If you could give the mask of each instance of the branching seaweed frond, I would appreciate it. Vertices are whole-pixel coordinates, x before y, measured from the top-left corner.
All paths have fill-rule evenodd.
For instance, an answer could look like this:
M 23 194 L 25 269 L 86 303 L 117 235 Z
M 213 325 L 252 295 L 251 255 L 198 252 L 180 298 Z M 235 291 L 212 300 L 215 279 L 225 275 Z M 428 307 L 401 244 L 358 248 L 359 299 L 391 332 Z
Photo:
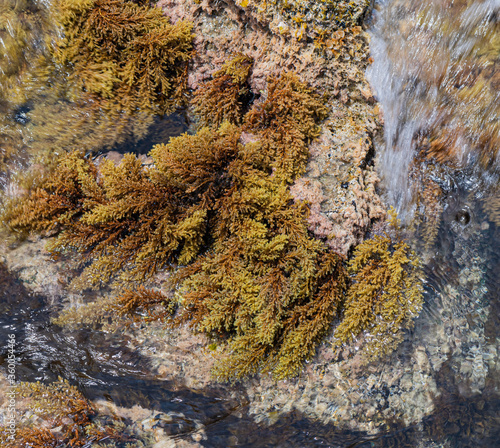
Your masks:
M 111 111 L 115 110 L 128 113 L 138 110 L 147 110 L 160 114 L 172 112 L 175 104 L 185 87 L 186 64 L 191 56 L 192 43 L 191 24 L 185 21 L 180 21 L 172 25 L 159 8 L 131 1 L 113 0 L 57 0 L 55 6 L 58 21 L 64 32 L 63 37 L 52 46 L 52 50 L 55 62 L 68 70 L 69 75 L 68 80 L 75 90 L 76 97 L 80 97 L 82 92 L 86 92 L 88 96 L 99 104 L 100 108 Z
M 347 293 L 343 317 L 335 332 L 337 346 L 351 341 L 363 333 L 365 337 L 365 359 L 370 360 L 391 352 L 402 340 L 402 329 L 411 328 L 415 317 L 419 315 L 423 302 L 423 291 L 420 264 L 416 254 L 410 250 L 408 244 L 402 241 L 394 242 L 387 236 L 383 237 L 378 235 L 357 246 L 349 263 L 349 271 L 353 276 L 353 282 Z
M 76 387 L 72 386 L 65 380 L 59 378 L 59 380 L 47 385 L 38 382 L 34 383 L 23 382 L 16 385 L 15 390 L 18 396 L 27 399 L 31 420 L 35 415 L 38 420 L 36 426 L 24 420 L 18 425 L 14 441 L 7 439 L 5 430 L 0 427 L 0 439 L 6 448 L 13 448 L 28 446 L 34 448 L 41 448 L 66 446 L 78 448 L 102 441 L 124 441 L 128 439 L 113 426 L 107 425 L 95 425 L 94 420 L 97 413 L 88 400 L 80 393 Z M 40 425 L 41 420 L 45 423 Z
M 211 126 L 218 127 L 224 121 L 228 121 L 234 124 L 241 124 L 243 114 L 245 106 L 244 99 L 249 93 L 248 79 L 252 65 L 253 60 L 244 55 L 238 55 L 225 63 L 222 68 L 213 75 L 213 79 L 204 83 L 194 92 L 192 100 L 194 111 L 198 118 L 201 126 Z
M 308 146 L 311 140 L 319 136 L 318 122 L 327 117 L 328 109 L 320 97 L 298 79 L 297 75 L 289 72 L 278 77 L 268 79 L 267 99 L 255 107 L 245 116 L 244 130 L 259 135 L 265 151 L 274 160 L 272 164 L 277 180 L 289 183 L 299 176 L 304 173 L 309 153 Z
M 118 165 L 106 160 L 99 165 L 77 153 L 63 156 L 53 176 L 46 178 L 24 198 L 10 205 L 3 219 L 13 230 L 58 232 L 51 245 L 52 251 L 77 253 L 82 263 L 81 285 L 101 285 L 115 278 L 126 286 L 126 291 L 111 304 L 118 314 L 149 320 L 158 318 L 169 327 L 187 323 L 195 330 L 221 340 L 220 356 L 213 373 L 221 380 L 237 379 L 263 371 L 271 372 L 276 379 L 297 375 L 305 361 L 312 358 L 320 341 L 329 331 L 334 320 L 344 316 L 335 333 L 339 343 L 348 342 L 363 332 L 375 336 L 368 346 L 373 355 L 387 352 L 398 340 L 401 328 L 409 327 L 421 307 L 422 295 L 417 259 L 406 243 L 378 237 L 359 245 L 349 266 L 355 284 L 348 290 L 350 281 L 343 258 L 329 250 L 324 242 L 313 237 L 309 230 L 307 204 L 294 201 L 289 190 L 290 183 L 303 172 L 308 154 L 308 144 L 319 132 L 318 123 L 327 113 L 322 101 L 292 74 L 270 79 L 267 99 L 252 108 L 245 118 L 243 128 L 225 120 L 218 128 L 203 127 L 194 135 L 186 134 L 154 147 L 151 153 L 155 165 L 145 168 L 136 157 L 128 153 Z M 173 269 L 167 283 L 172 295 L 138 286 L 164 269 Z M 223 67 L 224 75 L 244 78 L 244 71 L 237 63 Z M 242 129 L 253 134 L 256 140 L 244 145 L 241 141 Z

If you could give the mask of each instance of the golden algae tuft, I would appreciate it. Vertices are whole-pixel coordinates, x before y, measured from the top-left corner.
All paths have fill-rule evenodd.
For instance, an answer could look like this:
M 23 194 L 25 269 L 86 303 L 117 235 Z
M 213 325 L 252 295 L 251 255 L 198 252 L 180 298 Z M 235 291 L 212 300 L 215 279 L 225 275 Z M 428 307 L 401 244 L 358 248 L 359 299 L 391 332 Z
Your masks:
M 423 294 L 422 273 L 419 259 L 407 243 L 398 236 L 394 237 L 376 235 L 372 238 L 364 241 L 355 248 L 353 256 L 349 261 L 348 270 L 352 277 L 352 283 L 346 295 L 342 319 L 334 334 L 335 338 L 334 347 L 349 342 L 363 334 L 365 343 L 361 350 L 365 360 L 372 360 L 389 353 L 402 341 L 403 329 L 412 328 L 414 320 L 420 313 L 423 303 Z M 394 214 L 392 214 L 392 224 L 398 225 Z
M 14 389 L 17 396 L 24 399 L 20 407 L 28 407 L 21 412 L 22 419 L 17 424 L 15 439 L 10 439 L 5 427 L 0 426 L 0 441 L 5 448 L 16 448 L 22 446 L 28 446 L 34 448 L 43 448 L 61 446 L 82 447 L 101 442 L 103 448 L 107 446 L 116 446 L 114 442 L 133 442 L 133 438 L 126 434 L 123 423 L 116 421 L 99 422 L 96 418 L 98 413 L 87 399 L 80 393 L 76 387 L 71 385 L 65 380 L 60 378 L 56 381 L 47 385 L 37 382 L 22 382 L 17 384 Z
M 0 15 L 4 20 L 0 26 L 0 38 L 6 43 L 0 50 L 3 57 L 0 63 L 0 104 L 1 108 L 0 135 L 4 142 L 0 154 L 0 170 L 16 156 L 32 155 L 42 166 L 50 166 L 55 154 L 77 150 L 95 152 L 132 138 L 137 140 L 143 137 L 154 120 L 154 116 L 172 113 L 177 107 L 186 105 L 185 97 L 188 62 L 192 54 L 192 24 L 181 21 L 173 25 L 160 9 L 143 2 L 110 0 L 82 1 L 55 0 L 48 9 L 40 3 L 4 2 Z
M 218 360 L 213 373 L 220 380 L 236 379 L 261 372 L 270 372 L 278 379 L 298 374 L 304 362 L 314 356 L 318 345 L 331 328 L 334 321 L 344 317 L 335 334 L 346 342 L 345 334 L 370 328 L 363 314 L 356 306 L 359 297 L 368 302 L 388 297 L 393 305 L 384 307 L 394 319 L 392 327 L 379 325 L 376 330 L 387 334 L 387 351 L 394 346 L 392 332 L 406 326 L 417 310 L 419 285 L 413 269 L 416 265 L 405 244 L 377 241 L 361 245 L 350 266 L 355 284 L 349 289 L 350 280 L 344 258 L 327 247 L 326 242 L 314 237 L 309 229 L 307 203 L 292 200 L 290 185 L 305 169 L 309 144 L 319 133 L 318 123 L 328 114 L 323 100 L 292 73 L 269 78 L 267 95 L 240 120 L 241 126 L 224 120 L 219 127 L 203 127 L 194 135 L 185 134 L 153 148 L 151 154 L 154 164 L 145 168 L 134 155 L 127 154 L 118 165 L 106 160 L 99 165 L 77 153 L 63 155 L 53 175 L 45 179 L 25 197 L 11 202 L 4 215 L 5 222 L 15 231 L 49 231 L 57 233 L 50 246 L 51 251 L 78 253 L 83 270 L 76 284 L 99 286 L 114 280 L 125 288 L 125 292 L 105 308 L 123 314 L 161 320 L 170 327 L 185 323 L 218 341 Z M 144 287 L 143 283 L 162 270 L 174 270 L 167 284 L 175 294 L 166 295 Z M 375 279 L 380 283 L 374 297 L 368 296 L 364 287 Z M 416 303 L 409 306 L 403 299 L 409 294 Z M 384 350 L 375 341 L 373 350 Z
M 202 84 L 194 93 L 191 101 L 195 114 L 199 119 L 200 125 L 208 125 L 217 127 L 225 120 L 235 124 L 241 124 L 241 121 L 245 106 L 245 98 L 250 92 L 248 81 L 253 61 L 245 55 L 238 55 L 224 64 L 222 68 L 212 75 L 213 79 Z

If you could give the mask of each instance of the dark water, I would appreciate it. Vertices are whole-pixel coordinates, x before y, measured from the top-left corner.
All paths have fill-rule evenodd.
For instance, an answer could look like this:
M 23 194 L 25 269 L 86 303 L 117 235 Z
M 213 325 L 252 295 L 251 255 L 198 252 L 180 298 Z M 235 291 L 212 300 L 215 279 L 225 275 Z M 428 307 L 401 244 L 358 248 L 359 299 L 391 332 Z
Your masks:
M 141 406 L 167 414 L 182 416 L 172 422 L 171 433 L 188 433 L 194 429 L 196 422 L 205 425 L 224 418 L 245 403 L 244 396 L 241 402 L 229 399 L 228 392 L 216 387 L 200 391 L 193 391 L 183 386 L 181 382 L 158 381 L 151 373 L 152 369 L 147 359 L 142 358 L 139 354 L 126 348 L 126 341 L 123 337 L 90 330 L 66 331 L 50 322 L 50 309 L 46 298 L 31 294 L 16 277 L 9 272 L 4 265 L 0 265 L 0 340 L 6 341 L 9 334 L 15 334 L 17 363 L 15 380 L 22 381 L 50 383 L 60 377 L 68 380 L 82 391 L 86 397 L 93 400 L 104 399 L 125 407 Z M 7 367 L 7 346 L 0 347 L 0 366 Z
M 147 155 L 155 144 L 168 143 L 170 138 L 178 136 L 188 131 L 189 126 L 185 111 L 181 110 L 169 116 L 156 116 L 153 123 L 148 129 L 148 133 L 141 139 L 137 141 L 131 137 L 128 138 L 123 142 L 111 148 L 110 150 L 118 152 L 122 154 L 130 152 L 140 155 Z

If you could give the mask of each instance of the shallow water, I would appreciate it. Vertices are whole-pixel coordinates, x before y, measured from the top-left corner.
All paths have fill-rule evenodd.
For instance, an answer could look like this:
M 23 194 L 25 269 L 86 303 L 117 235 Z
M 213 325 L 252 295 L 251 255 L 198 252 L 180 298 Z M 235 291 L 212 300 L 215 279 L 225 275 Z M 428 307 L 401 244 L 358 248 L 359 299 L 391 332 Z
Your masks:
M 384 139 L 378 144 L 379 164 L 387 203 L 393 205 L 406 223 L 410 223 L 424 203 L 424 213 L 439 215 L 435 221 L 437 237 L 428 245 L 422 233 L 411 234 L 425 263 L 426 283 L 426 303 L 411 337 L 417 342 L 429 343 L 423 335 L 436 325 L 442 325 L 447 335 L 442 340 L 455 346 L 438 372 L 436 378 L 441 397 L 436 400 L 436 411 L 417 426 L 400 430 L 402 440 L 390 446 L 410 446 L 420 437 L 431 439 L 422 446 L 495 446 L 500 431 L 499 376 L 498 365 L 489 361 L 496 355 L 499 342 L 498 316 L 500 281 L 500 259 L 499 230 L 485 210 L 485 198 L 498 198 L 498 177 L 500 166 L 498 157 L 499 117 L 498 62 L 498 18 L 500 2 L 493 0 L 471 2 L 431 0 L 417 1 L 392 0 L 379 2 L 372 28 L 371 50 L 374 61 L 367 73 L 384 115 Z M 422 184 L 412 183 L 411 172 L 415 165 L 430 174 L 425 181 L 437 183 L 440 194 L 433 200 L 439 204 L 437 211 L 421 198 Z M 446 164 L 437 169 L 433 156 Z
M 497 183 L 500 168 L 498 146 L 500 135 L 499 115 L 500 111 L 499 66 L 499 22 L 500 2 L 496 0 L 473 1 L 453 0 L 384 0 L 379 3 L 372 32 L 371 51 L 374 61 L 367 74 L 384 114 L 384 148 L 380 164 L 389 199 L 403 215 L 411 202 L 410 167 L 419 151 L 423 151 L 422 136 L 429 137 L 434 147 L 443 141 L 445 148 L 439 150 L 444 158 L 464 168 L 471 169 L 490 185 Z
M 376 436 L 313 420 L 299 411 L 283 412 L 277 409 L 264 415 L 252 415 L 243 386 L 225 386 L 193 390 L 184 386 L 182 377 L 175 381 L 160 381 L 152 374 L 148 358 L 127 347 L 125 338 L 94 330 L 65 331 L 49 322 L 54 310 L 48 298 L 31 293 L 17 276 L 0 264 L 0 339 L 11 333 L 17 334 L 18 380 L 50 382 L 60 376 L 75 384 L 91 400 L 103 399 L 124 407 L 139 405 L 158 412 L 156 425 L 175 438 L 188 440 L 202 426 L 206 438 L 198 442 L 205 447 L 241 446 L 246 447 L 442 447 L 495 446 L 500 436 L 500 382 L 496 359 L 500 336 L 500 272 L 499 229 L 483 210 L 482 199 L 493 191 L 498 181 L 498 154 L 488 154 L 489 142 L 497 138 L 499 91 L 469 92 L 464 100 L 462 83 L 457 87 L 457 72 L 478 63 L 474 83 L 489 66 L 484 60 L 492 57 L 475 50 L 496 27 L 500 3 L 496 0 L 471 3 L 439 0 L 415 1 L 392 0 L 381 2 L 372 27 L 372 55 L 374 59 L 369 75 L 385 117 L 384 141 L 377 149 L 387 203 L 396 206 L 401 216 L 411 218 L 415 211 L 409 171 L 421 146 L 420 137 L 438 138 L 443 127 L 460 135 L 453 141 L 460 170 L 453 167 L 437 172 L 435 179 L 442 191 L 440 217 L 436 241 L 420 251 L 425 264 L 426 286 L 424 310 L 394 357 L 408 359 L 415 344 L 431 352 L 437 345 L 428 339 L 443 330 L 441 343 L 451 347 L 444 357 L 430 353 L 430 358 L 441 362 L 434 375 L 438 392 L 434 400 L 434 409 L 418 424 L 408 425 L 398 420 L 386 420 L 384 430 Z M 182 117 L 176 116 L 167 121 L 156 120 L 149 134 L 138 142 L 126 140 L 112 149 L 120 153 L 132 151 L 143 155 L 154 145 L 187 129 Z M 380 384 L 373 393 L 385 398 L 381 411 L 395 392 L 391 386 Z M 5 349 L 0 349 L 0 367 L 5 366 Z M 22 126 L 25 115 L 21 111 L 15 116 Z M 486 81 L 491 81 L 499 70 L 494 70 Z

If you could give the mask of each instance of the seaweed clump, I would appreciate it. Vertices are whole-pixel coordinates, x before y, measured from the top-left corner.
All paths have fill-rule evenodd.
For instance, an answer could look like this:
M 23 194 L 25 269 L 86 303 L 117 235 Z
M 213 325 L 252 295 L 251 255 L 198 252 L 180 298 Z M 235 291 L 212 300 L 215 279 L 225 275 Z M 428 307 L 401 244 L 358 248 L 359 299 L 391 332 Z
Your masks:
M 228 341 L 216 373 L 220 378 L 239 377 L 262 370 L 271 371 L 279 378 L 298 373 L 303 361 L 310 358 L 340 309 L 348 279 L 341 257 L 329 251 L 324 243 L 309 235 L 306 204 L 293 202 L 288 186 L 303 169 L 307 155 L 307 142 L 318 133 L 317 121 L 325 109 L 321 100 L 291 73 L 269 81 L 269 96 L 264 103 L 247 114 L 247 126 L 254 131 L 257 140 L 245 145 L 240 142 L 241 128 L 226 121 L 218 128 L 201 128 L 195 136 L 186 134 L 154 147 L 150 153 L 155 163 L 153 168 L 144 168 L 135 156 L 127 154 L 118 166 L 107 160 L 99 166 L 76 152 L 63 156 L 57 169 L 25 198 L 12 204 L 3 217 L 12 230 L 25 232 L 33 230 L 58 233 L 50 247 L 53 252 L 65 252 L 71 249 L 79 253 L 84 268 L 80 281 L 99 286 L 113 279 L 127 285 L 144 282 L 161 270 L 178 266 L 171 284 L 179 289 L 177 297 L 160 298 L 140 289 L 135 297 L 126 294 L 117 300 L 125 311 L 162 304 L 170 315 L 173 306 L 180 306 L 172 323 L 190 322 L 194 329 Z
M 0 441 L 5 448 L 16 448 L 22 446 L 28 446 L 32 448 L 42 448 L 63 446 L 78 447 L 90 446 L 90 444 L 107 441 L 102 446 L 117 446 L 113 443 L 133 440 L 123 433 L 123 425 L 119 424 L 111 426 L 107 424 L 96 424 L 95 419 L 97 413 L 90 403 L 75 387 L 70 385 L 67 381 L 60 378 L 57 382 L 46 385 L 38 382 L 34 383 L 23 382 L 16 385 L 16 392 L 19 397 L 28 399 L 28 407 L 30 418 L 21 422 L 16 430 L 15 440 L 9 438 L 8 433 L 0 428 Z
M 365 344 L 363 354 L 367 361 L 376 359 L 391 352 L 401 342 L 403 335 L 402 329 L 412 328 L 414 318 L 418 316 L 423 304 L 423 292 L 419 259 L 406 242 L 398 239 L 395 243 L 389 236 L 376 235 L 374 238 L 366 240 L 357 246 L 348 267 L 349 273 L 353 275 L 353 282 L 347 292 L 342 320 L 335 330 L 335 344 L 338 348 L 342 343 L 347 343 L 364 333 Z
M 172 24 L 160 9 L 144 1 L 120 0 L 54 0 L 49 7 L 43 2 L 36 2 L 0 0 L 0 39 L 5 43 L 0 49 L 0 136 L 3 142 L 0 152 L 0 169 L 4 170 L 18 157 L 33 156 L 40 165 L 50 166 L 56 154 L 77 150 L 92 152 L 109 148 L 128 139 L 140 140 L 154 121 L 154 116 L 172 113 L 177 107 L 186 105 L 187 64 L 192 54 L 192 25 L 184 20 Z
M 63 30 L 63 38 L 52 47 L 55 63 L 65 67 L 69 72 L 68 80 L 75 86 L 77 97 L 84 91 L 88 99 L 96 101 L 99 106 L 104 109 L 132 112 L 136 110 L 147 110 L 161 114 L 172 112 L 185 87 L 186 62 L 191 58 L 192 38 L 190 22 L 182 21 L 172 24 L 159 8 L 131 1 L 113 0 L 92 0 L 75 2 L 74 0 L 58 0 L 56 4 L 57 20 Z
M 245 100 L 248 96 L 250 92 L 248 84 L 248 79 L 253 61 L 248 57 L 244 55 L 238 55 L 225 63 L 221 69 L 214 73 L 211 80 L 206 82 L 195 91 L 191 101 L 195 113 L 199 120 L 200 126 L 209 126 L 218 127 L 224 121 L 228 121 L 234 124 L 241 124 L 241 120 L 244 114 Z
M 290 183 L 304 173 L 309 155 L 308 145 L 314 138 L 318 137 L 320 130 L 316 123 L 328 116 L 328 109 L 316 94 L 296 76 L 288 75 L 278 78 L 269 79 L 267 99 L 251 109 L 245 117 L 244 130 L 258 135 L 262 145 L 262 149 L 269 159 L 270 168 L 274 170 L 274 178 Z
M 118 167 L 108 160 L 98 167 L 90 160 L 75 152 L 63 156 L 56 170 L 34 189 L 26 200 L 7 206 L 5 217 L 11 228 L 19 232 L 37 231 L 44 232 L 60 232 L 49 248 L 54 252 L 64 252 L 72 249 L 80 254 L 81 265 L 86 266 L 80 278 L 81 284 L 104 285 L 120 272 L 122 281 L 143 281 L 173 262 L 187 263 L 197 254 L 203 239 L 204 220 L 206 211 L 191 204 L 189 199 L 174 182 L 170 182 L 156 170 L 143 169 L 141 161 L 131 154 L 126 155 Z
M 409 326 L 421 303 L 421 293 L 416 260 L 405 243 L 392 244 L 389 239 L 377 238 L 359 246 L 349 267 L 356 283 L 348 290 L 350 280 L 342 258 L 309 232 L 307 203 L 293 201 L 289 186 L 305 170 L 309 142 L 319 134 L 318 123 L 328 112 L 322 100 L 292 73 L 269 79 L 267 96 L 243 117 L 241 126 L 225 121 L 218 127 L 203 127 L 194 135 L 185 134 L 152 148 L 153 167 L 144 167 L 135 156 L 127 154 L 118 166 L 107 160 L 98 165 L 78 152 L 63 156 L 52 176 L 47 177 L 25 197 L 11 203 L 4 213 L 4 221 L 14 231 L 52 232 L 56 235 L 50 245 L 51 251 L 63 253 L 72 250 L 80 255 L 83 272 L 77 281 L 96 286 L 116 281 L 127 290 L 106 308 L 123 314 L 160 320 L 172 327 L 186 323 L 217 341 L 219 358 L 213 372 L 219 380 L 239 378 L 259 372 L 271 372 L 276 379 L 297 375 L 305 361 L 312 358 L 320 341 L 328 333 L 334 320 L 344 317 L 335 334 L 344 343 L 366 330 L 384 334 L 370 345 L 375 352 L 387 352 L 397 338 L 401 327 Z M 143 285 L 162 270 L 174 271 L 168 280 L 169 296 Z M 242 143 L 242 133 L 247 132 L 248 143 Z
M 0 39 L 2 43 L 0 47 L 0 110 L 2 111 L 9 103 L 17 98 L 21 86 L 20 79 L 29 71 L 33 64 L 41 55 L 43 51 L 42 36 L 52 30 L 53 26 L 48 10 L 42 2 L 26 0 L 0 0 Z

